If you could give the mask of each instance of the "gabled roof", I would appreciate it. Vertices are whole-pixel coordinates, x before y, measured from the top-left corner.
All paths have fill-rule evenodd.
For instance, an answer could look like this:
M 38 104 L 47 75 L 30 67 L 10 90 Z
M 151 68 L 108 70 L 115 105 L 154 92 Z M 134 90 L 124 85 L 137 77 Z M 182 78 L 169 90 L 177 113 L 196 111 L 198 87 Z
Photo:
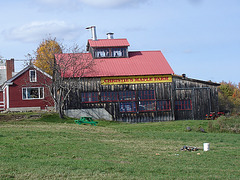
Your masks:
M 6 86 L 7 85 L 11 85 L 15 79 L 16 79 L 31 68 L 33 68 L 37 70 L 45 75 L 51 79 L 52 79 L 52 76 L 48 74 L 39 68 L 34 65 L 29 65 L 22 70 L 16 74 L 11 78 L 9 80 L 5 81 L 2 87 Z
M 85 71 L 83 77 L 95 77 L 118 76 L 123 76 L 146 75 L 153 75 L 170 74 L 174 74 L 174 72 L 161 52 L 162 51 L 138 51 L 134 52 L 129 52 L 129 58 L 106 58 L 94 59 L 94 64 L 90 71 Z M 68 61 L 68 58 L 72 56 L 81 58 L 92 59 L 92 55 L 89 53 L 81 53 L 77 54 L 56 54 L 56 60 L 60 59 L 64 61 Z M 69 68 L 66 73 L 65 71 L 64 77 L 73 77 L 73 69 Z M 75 69 L 78 65 L 80 68 L 80 61 L 76 63 Z M 74 77 L 78 77 L 80 75 L 75 74 Z
M 92 40 L 90 39 L 88 40 L 87 51 L 90 45 L 90 47 L 96 47 L 94 48 L 99 47 L 125 47 L 130 46 L 129 41 L 128 43 L 127 39 L 104 39 Z

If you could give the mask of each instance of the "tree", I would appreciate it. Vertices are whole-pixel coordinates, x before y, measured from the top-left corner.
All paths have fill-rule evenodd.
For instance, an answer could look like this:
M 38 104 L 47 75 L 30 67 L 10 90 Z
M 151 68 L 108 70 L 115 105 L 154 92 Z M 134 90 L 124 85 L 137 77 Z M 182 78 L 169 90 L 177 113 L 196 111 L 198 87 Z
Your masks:
M 47 73 L 51 75 L 53 75 L 54 57 L 55 54 L 62 53 L 62 48 L 56 40 L 56 38 L 51 38 L 51 37 L 42 41 L 37 49 L 36 54 L 36 58 L 34 62 L 32 63 L 35 65 L 46 72 Z
M 37 51 L 36 59 L 34 62 L 34 64 L 45 72 L 52 75 L 52 82 L 50 83 L 46 81 L 44 84 L 45 87 L 48 87 L 52 97 L 54 101 L 56 111 L 59 113 L 59 117 L 62 118 L 64 117 L 64 108 L 69 95 L 74 88 L 78 88 L 82 85 L 80 80 L 84 75 L 86 71 L 90 71 L 94 64 L 93 59 L 88 53 L 84 53 L 84 51 L 79 48 L 78 45 L 74 45 L 70 48 L 67 48 L 60 43 L 56 43 L 55 39 L 49 39 L 47 40 L 43 40 L 40 46 Z
M 75 46 L 67 51 L 69 53 L 60 54 L 56 54 L 55 57 L 55 63 L 52 84 L 52 92 L 56 107 L 56 109 L 58 112 L 60 117 L 63 118 L 64 112 L 63 112 L 65 104 L 68 99 L 69 95 L 72 91 L 72 90 L 76 88 L 81 89 L 82 84 L 81 83 L 81 79 L 85 74 L 87 72 L 92 71 L 94 64 L 93 58 L 87 53 L 83 53 L 77 45 L 75 45 Z
M 223 82 L 222 82 L 219 88 L 219 102 L 220 110 L 228 110 L 234 113 L 240 112 L 240 83 L 237 85 L 230 82 L 229 83 Z

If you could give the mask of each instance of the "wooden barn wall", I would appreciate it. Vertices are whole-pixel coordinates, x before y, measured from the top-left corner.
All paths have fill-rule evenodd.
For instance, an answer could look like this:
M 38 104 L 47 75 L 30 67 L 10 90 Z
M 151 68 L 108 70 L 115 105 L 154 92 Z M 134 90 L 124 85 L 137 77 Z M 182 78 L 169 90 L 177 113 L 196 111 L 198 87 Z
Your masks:
M 208 114 L 211 112 L 217 112 L 218 110 L 218 95 L 217 86 L 206 83 L 204 83 L 200 81 L 196 81 L 185 79 L 177 78 L 173 78 L 174 87 L 173 92 L 173 97 L 175 101 L 178 100 L 182 100 L 187 99 L 191 100 L 192 104 L 192 109 L 190 110 L 183 110 L 181 111 L 175 110 L 175 118 L 178 119 L 205 119 L 206 114 Z
M 112 116 L 114 120 L 119 121 L 135 123 L 146 122 L 171 121 L 170 120 L 197 119 L 205 119 L 205 115 L 212 111 L 218 112 L 218 99 L 217 86 L 205 83 L 178 78 L 173 77 L 173 83 L 134 84 L 124 85 L 101 85 L 100 78 L 83 78 L 78 82 L 78 86 L 70 93 L 65 109 L 78 109 L 101 108 L 105 108 Z M 171 104 L 171 109 L 166 111 L 132 112 L 120 112 L 120 102 L 102 102 L 100 101 L 96 103 L 81 103 L 81 93 L 86 92 L 98 92 L 100 96 L 100 92 L 108 92 L 131 91 L 140 91 L 142 90 L 154 90 L 155 92 L 156 101 L 161 100 L 170 100 Z M 192 106 L 192 110 L 175 110 L 175 101 L 179 100 L 191 100 Z M 139 100 L 137 99 L 134 101 L 139 105 Z
M 100 78 L 82 78 L 78 85 L 70 94 L 66 105 L 66 109 L 78 109 L 101 108 L 105 108 L 112 116 L 114 120 L 118 121 L 135 123 L 146 122 L 150 122 L 167 121 L 174 120 L 174 115 L 171 110 L 165 111 L 140 112 L 127 112 L 121 113 L 120 111 L 119 102 L 109 102 L 89 103 L 81 103 L 81 93 L 86 92 L 101 92 L 109 92 L 130 91 L 153 90 L 155 91 L 156 100 L 172 100 L 172 83 L 168 83 L 146 84 L 139 84 L 117 85 L 100 85 Z M 138 99 L 134 101 L 139 105 Z M 172 101 L 171 104 L 172 107 Z

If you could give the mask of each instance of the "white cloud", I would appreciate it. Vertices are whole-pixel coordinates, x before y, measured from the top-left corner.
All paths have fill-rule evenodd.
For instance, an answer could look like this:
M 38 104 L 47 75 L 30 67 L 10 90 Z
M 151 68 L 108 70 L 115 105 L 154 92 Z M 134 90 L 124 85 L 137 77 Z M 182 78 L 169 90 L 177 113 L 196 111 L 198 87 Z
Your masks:
M 54 5 L 58 5 L 56 6 L 72 3 L 70 4 L 79 5 L 84 4 L 95 7 L 102 8 L 115 8 L 124 6 L 135 5 L 140 4 L 140 3 L 148 1 L 149 0 L 36 0 L 39 2 L 45 4 Z
M 36 0 L 39 2 L 47 4 L 59 4 L 66 3 L 70 0 Z
M 79 1 L 84 3 L 88 5 L 102 8 L 114 8 L 126 6 L 128 7 L 130 6 L 134 6 L 142 3 L 145 2 L 150 1 L 148 0 L 79 0 Z
M 129 3 L 133 3 L 131 2 L 136 0 L 90 0 L 92 1 L 86 0 L 80 0 L 80 2 L 82 2 L 88 5 L 98 7 L 104 8 L 115 7 L 121 6 Z
M 33 22 L 29 24 L 24 25 L 20 27 L 18 27 L 12 28 L 3 32 L 3 34 L 7 40 L 15 40 L 23 42 L 35 42 L 40 41 L 47 36 L 51 35 L 51 36 L 67 40 L 71 40 L 75 38 L 80 35 L 80 28 L 73 25 L 67 24 L 66 22 L 62 21 L 47 21 L 43 22 Z

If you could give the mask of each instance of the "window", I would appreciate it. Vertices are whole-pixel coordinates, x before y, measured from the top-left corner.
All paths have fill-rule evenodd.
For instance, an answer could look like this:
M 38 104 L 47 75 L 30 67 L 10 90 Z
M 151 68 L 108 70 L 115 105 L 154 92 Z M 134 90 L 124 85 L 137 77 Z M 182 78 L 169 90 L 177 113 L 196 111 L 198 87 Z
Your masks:
M 83 93 L 81 94 L 82 102 L 86 102 L 84 103 L 91 102 L 98 102 L 99 101 L 99 97 L 97 92 L 86 92 L 88 93 Z
M 28 88 L 22 88 L 22 99 L 43 99 L 44 97 L 44 88 L 42 87 L 30 87 Z
M 94 57 L 98 58 L 105 57 L 110 57 L 110 49 L 97 49 L 96 48 Z
M 123 56 L 123 51 L 122 53 L 121 49 L 118 49 L 114 48 L 112 52 L 113 53 L 112 56 L 115 57 L 119 57 Z
M 126 48 L 112 48 L 112 57 L 127 57 L 126 54 Z
M 101 101 L 105 102 L 109 102 L 118 101 L 118 93 L 116 92 L 101 92 Z
M 179 101 L 175 101 L 175 109 L 178 110 L 191 110 L 192 108 L 192 104 L 191 100 L 177 100 Z
M 127 101 L 136 100 L 136 95 L 135 91 L 126 91 L 122 92 L 119 92 L 119 100 L 122 101 Z
M 29 73 L 30 82 L 37 82 L 36 70 L 30 70 Z
M 147 90 L 149 91 L 145 90 L 147 91 L 139 91 L 138 94 L 138 99 L 140 100 L 139 103 L 139 109 L 140 113 L 142 111 L 154 111 L 156 110 L 156 106 L 155 101 L 148 101 L 151 100 L 155 100 L 155 95 L 154 90 Z
M 156 109 L 155 101 L 139 101 L 139 110 L 140 112 L 143 111 L 141 112 L 146 111 L 155 111 Z
M 98 48 L 100 49 L 95 49 L 94 53 L 94 57 L 97 58 L 112 57 L 127 57 L 127 48 L 100 48 L 102 49 Z
M 154 90 L 149 90 L 151 91 L 139 91 L 138 94 L 139 100 L 154 100 L 155 99 L 155 95 Z
M 166 111 L 171 110 L 170 101 L 169 100 L 166 100 L 162 101 L 157 101 L 157 110 L 160 111 Z
M 121 102 L 120 105 L 120 112 L 136 112 L 136 103 L 134 102 Z

